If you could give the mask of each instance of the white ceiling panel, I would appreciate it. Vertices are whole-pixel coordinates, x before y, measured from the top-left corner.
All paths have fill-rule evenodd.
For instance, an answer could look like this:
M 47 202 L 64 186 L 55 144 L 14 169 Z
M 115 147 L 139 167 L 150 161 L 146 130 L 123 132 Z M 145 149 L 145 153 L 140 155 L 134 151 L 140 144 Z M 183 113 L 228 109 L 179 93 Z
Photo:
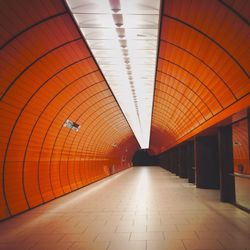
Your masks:
M 67 3 L 76 21 L 91 50 L 120 106 L 130 125 L 142 149 L 143 148 L 148 148 L 149 144 L 151 123 L 155 73 L 157 50 L 159 26 L 159 22 L 160 0 L 79 0 L 67 0 Z

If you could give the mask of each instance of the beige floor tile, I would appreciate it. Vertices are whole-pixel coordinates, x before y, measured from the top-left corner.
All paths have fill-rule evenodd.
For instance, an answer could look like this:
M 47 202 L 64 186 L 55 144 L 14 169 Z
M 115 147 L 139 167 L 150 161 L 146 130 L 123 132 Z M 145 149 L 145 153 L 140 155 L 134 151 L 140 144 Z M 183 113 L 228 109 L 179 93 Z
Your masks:
M 66 234 L 59 240 L 58 244 L 59 243 L 65 242 L 63 243 L 69 242 L 73 242 L 82 241 L 83 239 L 83 234 Z
M 96 239 L 96 241 L 121 241 L 125 240 L 123 241 L 129 240 L 130 234 L 131 233 L 120 233 L 116 232 L 118 233 L 99 233 Z
M 177 232 L 177 226 L 172 224 L 159 224 L 161 225 L 154 224 L 150 224 L 152 225 L 147 225 L 147 231 L 150 232 L 158 232 L 156 231 L 165 232 L 172 231 Z
M 88 229 L 82 233 L 82 241 L 94 241 L 97 237 L 99 233 L 99 231 L 89 230 Z
M 208 240 L 203 239 L 201 240 L 183 240 L 185 246 L 187 250 L 220 250 L 225 248 L 220 244 L 220 242 L 216 240 Z
M 35 245 L 37 244 L 34 242 L 27 242 L 23 243 L 25 242 L 19 243 L 14 242 L 12 243 L 0 243 L 0 250 L 19 250 L 30 249 Z
M 244 240 L 242 241 L 249 240 L 250 238 L 250 231 L 249 229 L 248 233 L 236 234 L 238 233 L 232 232 L 228 232 L 228 235 L 229 233 L 231 239 L 234 240 L 232 239 L 239 240 Z
M 179 215 L 173 217 L 172 215 L 169 219 L 169 217 L 166 218 L 162 217 L 161 222 L 163 224 L 178 224 L 182 225 L 182 224 L 186 225 L 184 224 L 189 224 L 189 223 L 187 219 L 176 217 Z
M 45 243 L 42 242 L 37 244 L 30 249 L 35 250 L 66 250 L 70 248 L 73 244 L 73 242 L 66 242 L 53 244 Z
M 110 221 L 112 222 L 108 222 L 104 225 L 107 226 L 111 226 L 112 228 L 112 226 L 117 228 L 119 226 L 132 226 L 133 224 L 133 222 L 116 222 Z
M 250 215 L 232 205 L 221 203 L 219 199 L 219 191 L 197 189 L 186 181 L 158 167 L 140 167 L 127 170 L 52 201 L 21 215 L 0 223 L 0 249 L 28 249 L 32 246 L 39 248 L 47 247 L 44 244 L 54 247 L 67 246 L 71 243 L 73 248 L 86 249 L 105 249 L 119 245 L 118 241 L 127 242 L 132 247 L 134 241 L 139 242 L 137 247 L 144 247 L 143 242 L 147 241 L 147 249 L 183 249 L 183 241 L 188 249 L 206 248 L 217 249 L 241 250 L 249 248 L 250 244 L 249 240 L 250 236 Z
M 227 240 L 229 239 L 219 239 L 219 241 L 222 245 L 225 248 L 230 250 L 241 249 L 245 249 L 250 248 L 250 238 L 246 239 L 248 238 L 243 239 L 245 238 L 239 239 L 234 239 L 230 238 L 232 239 Z
M 129 222 L 133 223 L 134 222 L 133 217 L 129 218 L 119 219 L 121 220 L 114 219 L 111 217 L 107 219 L 107 224 L 113 224 L 111 223 L 116 224 Z
M 197 232 L 191 231 L 184 231 L 180 232 L 170 231 L 166 231 L 168 232 L 164 232 L 165 237 L 167 240 L 176 239 L 181 239 L 179 240 L 188 239 L 198 239 L 198 237 L 196 233 Z
M 89 225 L 86 230 L 87 231 L 92 232 L 90 231 L 95 232 L 115 232 L 117 228 L 117 225 L 113 224 L 106 224 L 101 226 L 100 224 L 99 226 L 95 225 Z
M 108 241 L 106 242 L 102 241 L 102 242 L 83 241 L 81 242 L 77 242 L 72 245 L 69 249 L 72 250 L 77 250 L 75 249 L 84 250 L 106 250 L 108 247 L 110 243 Z
M 64 236 L 64 234 L 34 234 L 36 235 L 31 235 L 27 238 L 26 238 L 24 242 L 35 242 L 37 243 L 42 242 L 46 242 L 50 244 L 58 243 Z
M 4 235 L 2 232 L 0 239 L 0 243 L 13 243 L 13 239 L 14 240 L 16 244 L 17 243 L 23 242 L 28 238 L 28 234 L 25 233 L 27 232 L 25 232 L 18 234 L 7 234 L 6 231 L 7 230 L 6 228 Z
M 111 242 L 110 247 L 109 245 L 108 250 L 146 250 L 146 241 L 114 241 L 116 242 Z
M 183 225 L 177 224 L 177 229 L 179 232 L 186 231 L 195 231 L 206 232 L 208 231 L 208 227 L 207 229 L 206 224 L 181 224 Z
M 57 227 L 50 233 L 53 234 L 62 234 L 73 233 L 78 234 L 82 233 L 87 229 L 87 225 L 83 225 L 73 226 L 61 225 L 63 226 Z
M 146 232 L 147 226 L 143 224 L 141 225 L 119 225 L 116 230 L 116 232 Z
M 130 241 L 131 240 L 164 240 L 164 236 L 163 232 L 133 232 L 131 235 Z
M 185 250 L 185 248 L 183 242 L 180 240 L 162 240 L 160 241 L 147 241 L 147 250 Z
M 201 231 L 196 231 L 197 234 L 199 239 L 216 239 L 214 240 L 219 239 L 223 239 L 227 240 L 231 239 L 231 236 L 226 232 L 221 232 L 209 231 L 203 232 L 205 231 L 199 232 Z

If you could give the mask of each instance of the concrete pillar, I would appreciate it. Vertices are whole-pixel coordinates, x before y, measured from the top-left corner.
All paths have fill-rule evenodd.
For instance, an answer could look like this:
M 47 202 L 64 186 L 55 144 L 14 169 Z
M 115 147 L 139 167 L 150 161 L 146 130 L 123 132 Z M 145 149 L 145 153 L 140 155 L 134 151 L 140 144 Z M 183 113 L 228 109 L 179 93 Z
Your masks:
M 201 136 L 195 138 L 195 157 L 196 179 L 196 184 L 197 188 L 217 189 L 219 188 L 220 180 L 219 174 L 218 151 L 218 141 L 217 136 Z
M 178 148 L 178 165 L 179 173 L 179 177 L 183 178 L 187 178 L 187 144 L 181 144 Z
M 194 143 L 193 141 L 189 141 L 187 144 L 187 159 L 186 157 L 187 164 L 186 162 L 187 166 L 187 170 L 188 182 L 191 183 L 195 183 L 195 170 L 194 153 Z
M 227 126 L 225 127 L 220 127 L 218 132 L 219 154 L 220 177 L 220 188 L 221 192 L 220 195 L 221 201 L 234 203 L 235 201 L 235 185 L 233 173 L 234 172 L 233 167 L 233 155 L 232 134 L 232 128 L 231 126 Z

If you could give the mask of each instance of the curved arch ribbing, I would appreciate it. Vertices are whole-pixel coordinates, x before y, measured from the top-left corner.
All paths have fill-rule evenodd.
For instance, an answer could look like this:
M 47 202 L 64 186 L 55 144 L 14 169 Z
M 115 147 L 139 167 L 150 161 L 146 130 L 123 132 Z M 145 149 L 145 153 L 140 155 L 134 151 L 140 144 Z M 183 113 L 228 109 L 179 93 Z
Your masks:
M 223 1 L 195 1 L 197 2 L 184 1 L 164 0 L 162 9 L 161 26 L 159 41 L 158 59 L 156 73 L 155 93 L 152 120 L 152 126 L 156 132 L 150 146 L 154 152 L 159 153 L 191 137 L 207 126 L 215 124 L 246 105 L 250 90 L 249 71 L 248 73 L 249 65 L 244 55 L 249 53 L 247 38 L 247 29 L 248 21 L 238 12 L 233 7 L 233 3 L 226 3 Z M 184 109 L 184 113 L 178 112 L 179 118 L 174 121 L 170 118 L 177 114 L 174 113 L 179 109 Z M 166 138 L 157 147 L 156 142 L 156 138 L 160 139 L 159 133 L 162 133 L 162 138 Z M 171 88 L 171 93 L 163 93 L 163 89 Z M 204 115 L 202 116 L 194 115 L 197 109 Z M 183 93 L 189 101 L 182 99 L 184 97 L 179 93 Z M 182 108 L 182 100 L 188 107 Z M 245 7 L 249 9 L 249 5 L 245 3 Z M 226 15 L 218 15 L 215 13 L 222 13 Z M 196 105 L 187 104 L 191 102 Z M 197 14 L 200 18 L 195 18 Z M 194 119 L 198 119 L 198 123 Z
M 112 162 L 119 165 L 118 159 L 123 155 L 119 153 L 114 157 L 112 153 L 112 135 L 118 143 L 124 143 L 124 147 L 129 147 L 131 152 L 128 158 L 128 163 L 139 146 L 122 112 L 93 57 L 64 4 L 59 1 L 52 3 L 58 6 L 52 6 L 49 1 L 45 0 L 42 5 L 33 5 L 34 2 L 23 2 L 23 11 L 27 6 L 37 12 L 36 7 L 40 8 L 41 17 L 30 18 L 18 29 L 13 29 L 2 44 L 0 58 L 7 70 L 4 76 L 4 83 L 1 94 L 0 105 L 5 107 L 0 111 L 1 115 L 12 114 L 5 120 L 5 126 L 9 128 L 2 141 L 0 155 L 3 163 L 0 167 L 2 174 L 0 182 L 1 189 L 0 198 L 0 220 L 19 213 L 60 196 L 88 184 L 81 177 L 83 171 L 87 180 L 98 180 L 110 174 L 104 167 Z M 70 129 L 61 127 L 67 118 L 81 123 L 81 131 L 72 133 Z M 11 52 L 17 44 L 19 56 L 13 59 Z M 18 11 L 13 23 L 18 22 L 19 15 L 25 19 L 25 14 Z M 86 151 L 93 160 L 93 163 L 87 161 L 82 151 Z M 46 27 L 46 39 L 40 39 L 45 44 L 39 43 L 39 38 L 43 38 L 43 27 Z M 29 57 L 20 52 L 27 50 L 28 45 L 31 52 Z M 21 145 L 17 147 L 16 140 L 21 136 Z M 7 16 L 8 3 L 4 2 L 4 8 Z M 10 177 L 14 175 L 17 183 L 12 183 Z M 12 72 L 7 66 L 12 64 L 14 66 Z M 10 7 L 18 9 L 18 4 Z M 9 113 L 11 107 L 16 112 Z M 24 97 L 18 102 L 20 94 Z M 116 127 L 123 129 L 117 131 Z M 59 33 L 55 28 L 60 28 Z M 65 185 L 70 185 L 65 190 Z M 55 176 L 57 170 L 59 175 Z

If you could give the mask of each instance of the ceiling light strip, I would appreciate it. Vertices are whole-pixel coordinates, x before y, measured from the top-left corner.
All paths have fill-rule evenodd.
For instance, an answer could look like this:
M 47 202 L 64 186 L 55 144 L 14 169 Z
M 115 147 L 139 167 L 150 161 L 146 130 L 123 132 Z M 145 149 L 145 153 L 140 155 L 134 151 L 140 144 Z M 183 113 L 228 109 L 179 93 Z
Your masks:
M 160 1 L 161 0 L 102 0 L 98 1 L 94 0 L 67 0 L 68 5 L 98 64 L 130 125 L 142 149 L 143 148 L 148 148 L 149 144 L 151 123 L 154 87 L 155 70 L 157 53 Z

